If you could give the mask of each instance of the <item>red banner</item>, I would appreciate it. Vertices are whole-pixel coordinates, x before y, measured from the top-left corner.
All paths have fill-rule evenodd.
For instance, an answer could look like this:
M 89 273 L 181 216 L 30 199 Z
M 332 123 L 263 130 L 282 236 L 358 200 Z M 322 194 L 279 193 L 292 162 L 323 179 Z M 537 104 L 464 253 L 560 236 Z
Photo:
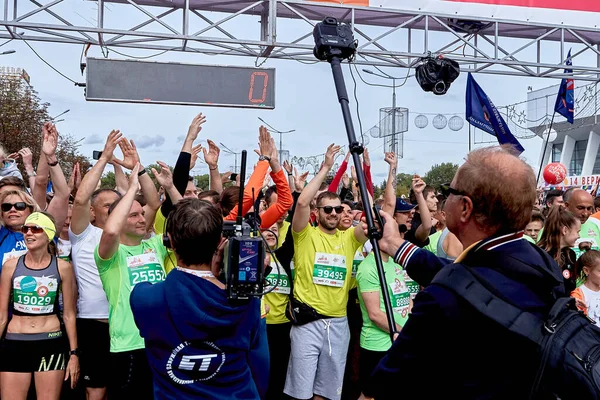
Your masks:
M 561 0 L 444 0 L 446 1 L 489 4 L 504 5 L 528 7 L 571 10 L 577 11 L 600 12 L 600 1 L 596 0 L 573 0 L 569 1 Z

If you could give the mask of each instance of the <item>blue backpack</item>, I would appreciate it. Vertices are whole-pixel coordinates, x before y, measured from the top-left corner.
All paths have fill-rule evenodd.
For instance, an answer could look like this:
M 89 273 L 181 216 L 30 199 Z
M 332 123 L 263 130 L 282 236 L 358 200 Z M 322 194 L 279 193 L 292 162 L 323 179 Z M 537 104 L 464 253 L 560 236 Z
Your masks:
M 546 318 L 542 319 L 513 305 L 494 289 L 492 284 L 471 268 L 462 264 L 451 264 L 443 267 L 431 283 L 450 290 L 468 302 L 477 310 L 488 318 L 495 321 L 510 331 L 528 339 L 537 344 L 539 351 L 539 367 L 531 389 L 529 400 L 547 398 L 548 391 L 562 400 L 570 399 L 585 400 L 600 399 L 600 328 L 582 312 L 577 309 L 574 298 L 561 297 L 556 300 Z M 494 255 L 494 263 L 501 263 L 503 257 Z

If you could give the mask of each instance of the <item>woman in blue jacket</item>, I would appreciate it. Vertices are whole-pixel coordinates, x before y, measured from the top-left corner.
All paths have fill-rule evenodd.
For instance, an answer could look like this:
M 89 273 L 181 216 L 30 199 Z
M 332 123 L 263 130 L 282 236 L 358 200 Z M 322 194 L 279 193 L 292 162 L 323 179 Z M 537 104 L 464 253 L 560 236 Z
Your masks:
M 172 248 L 178 267 L 169 273 L 165 281 L 153 285 L 149 283 L 135 285 L 130 298 L 134 318 L 146 345 L 146 350 L 153 374 L 155 399 L 259 399 L 264 397 L 269 377 L 269 356 L 265 327 L 260 318 L 260 301 L 255 298 L 245 303 L 232 303 L 228 300 L 225 287 L 211 272 L 212 259 L 220 243 L 223 220 L 218 210 L 210 203 L 191 197 L 178 202 L 167 220 L 165 241 L 168 248 Z

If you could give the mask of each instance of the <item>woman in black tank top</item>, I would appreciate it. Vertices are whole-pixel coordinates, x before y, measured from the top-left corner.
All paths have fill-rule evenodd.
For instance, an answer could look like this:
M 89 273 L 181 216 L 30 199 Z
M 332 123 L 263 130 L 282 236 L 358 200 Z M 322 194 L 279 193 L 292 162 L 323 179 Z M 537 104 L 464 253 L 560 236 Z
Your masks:
M 63 380 L 70 379 L 71 387 L 75 386 L 79 377 L 79 364 L 75 323 L 76 311 L 76 282 L 72 267 L 69 263 L 56 257 L 56 246 L 54 240 L 56 233 L 56 226 L 52 216 L 43 212 L 34 212 L 26 220 L 22 229 L 28 253 L 16 259 L 9 260 L 4 264 L 0 277 L 0 329 L 7 334 L 0 345 L 0 394 L 3 399 L 25 400 L 33 377 L 38 397 L 42 394 L 44 399 L 59 399 Z M 61 287 L 63 298 L 63 317 L 66 336 L 62 329 L 59 314 L 59 296 Z M 9 305 L 13 313 L 9 323 Z

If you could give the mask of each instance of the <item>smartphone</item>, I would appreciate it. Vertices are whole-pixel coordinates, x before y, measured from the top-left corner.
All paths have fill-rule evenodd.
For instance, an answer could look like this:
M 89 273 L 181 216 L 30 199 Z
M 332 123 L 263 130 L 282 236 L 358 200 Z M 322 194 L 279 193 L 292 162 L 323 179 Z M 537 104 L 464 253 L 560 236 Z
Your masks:
M 238 174 L 236 173 L 232 173 L 229 178 L 231 181 L 235 182 L 237 178 Z
M 93 151 L 93 159 L 95 160 L 99 160 L 102 155 L 102 151 Z

